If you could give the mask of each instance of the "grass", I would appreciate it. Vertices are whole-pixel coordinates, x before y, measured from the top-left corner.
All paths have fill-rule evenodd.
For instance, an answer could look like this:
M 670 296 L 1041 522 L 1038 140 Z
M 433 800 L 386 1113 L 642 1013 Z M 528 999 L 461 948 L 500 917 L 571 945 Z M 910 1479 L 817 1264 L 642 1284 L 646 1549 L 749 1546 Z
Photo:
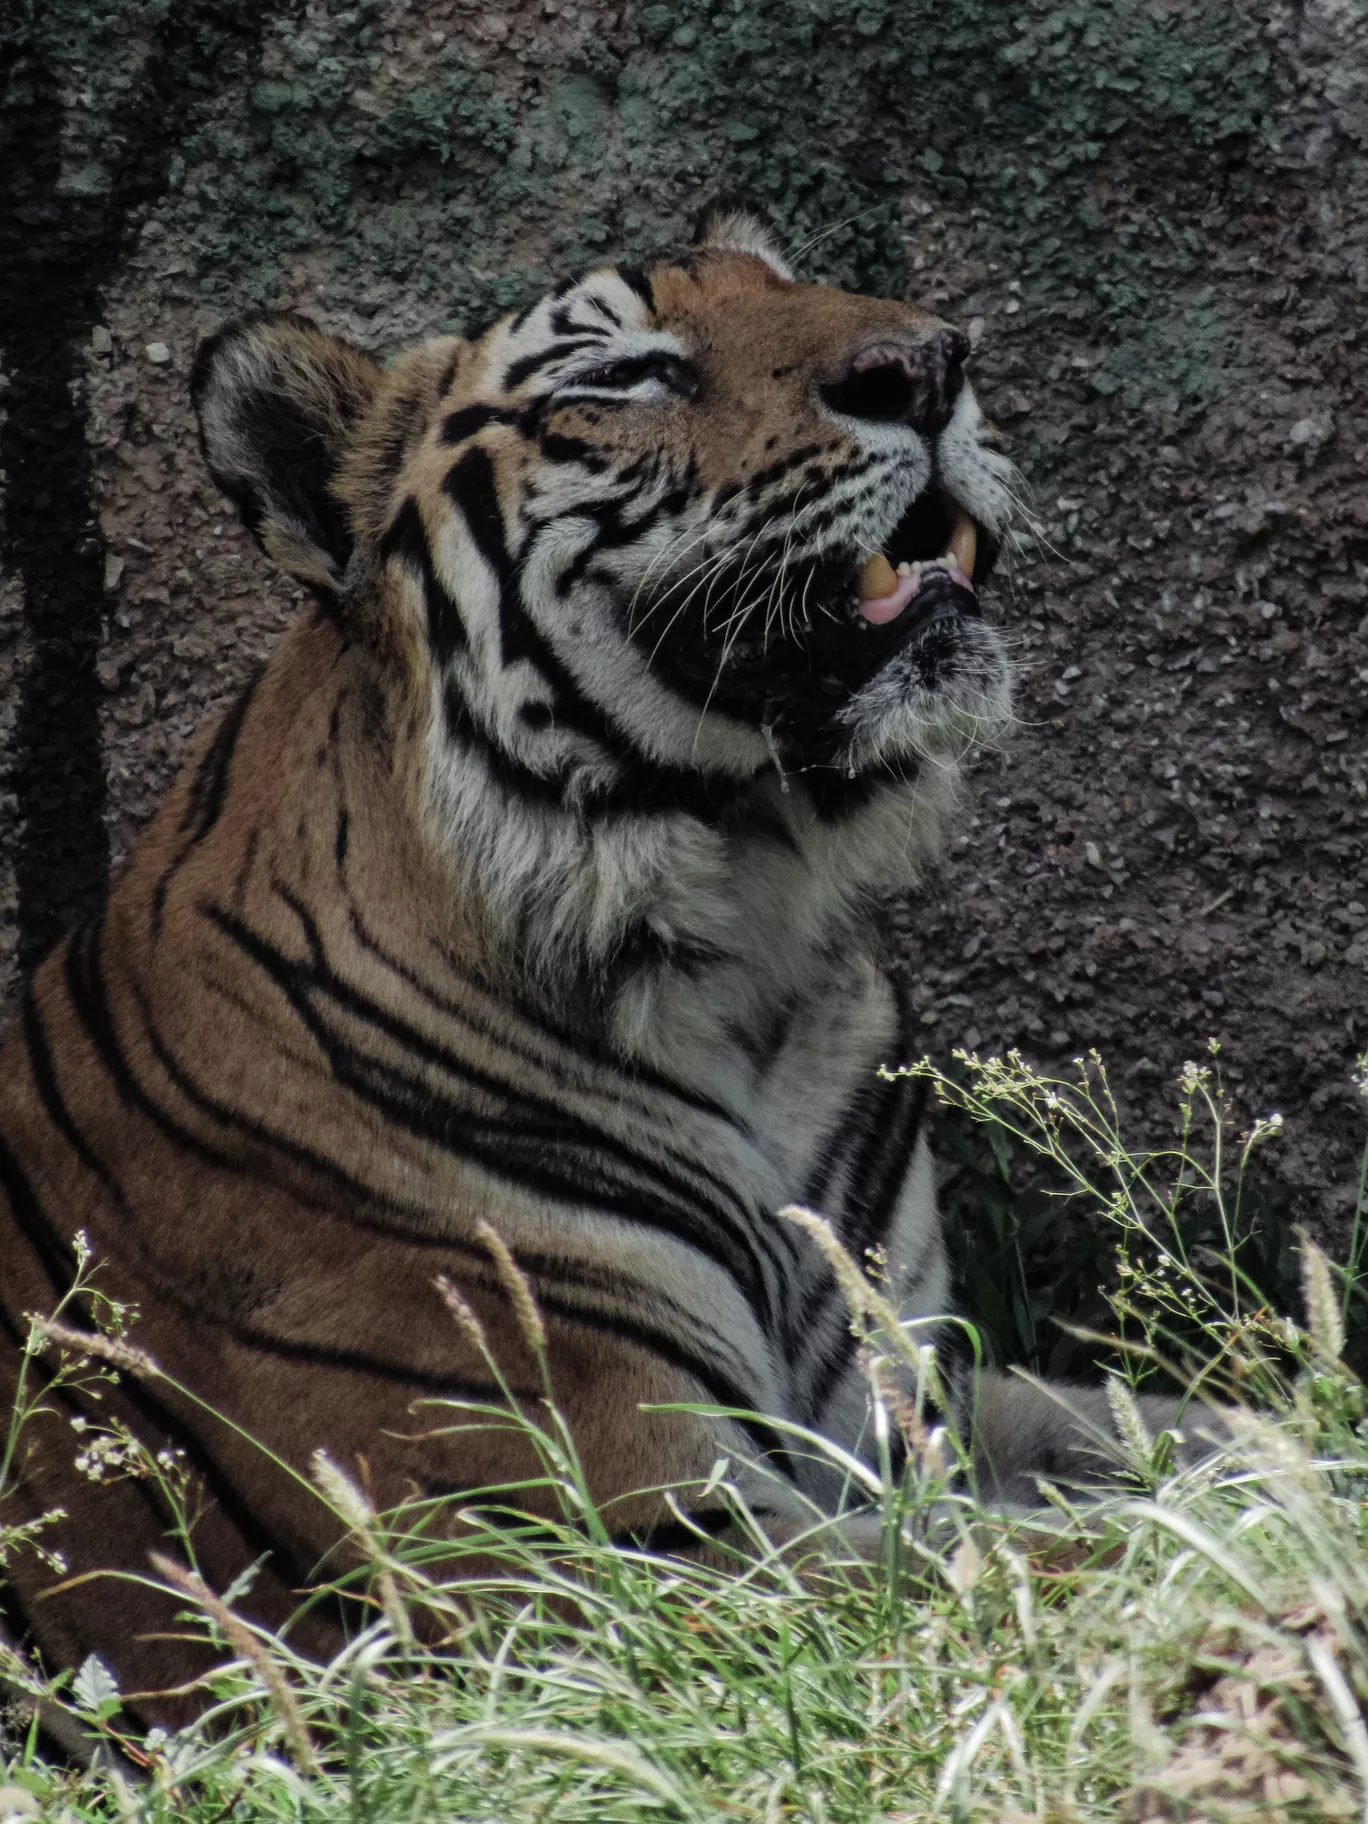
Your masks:
M 357 1601 L 357 1631 L 332 1664 L 313 1664 L 240 1618 L 243 1591 L 210 1592 L 185 1568 L 194 1534 L 172 1541 L 159 1574 L 180 1591 L 186 1624 L 219 1640 L 228 1662 L 206 1682 L 203 1720 L 176 1735 L 127 1736 L 113 1683 L 98 1662 L 50 1683 L 12 1655 L 0 1667 L 14 1692 L 58 1702 L 143 1768 L 64 1769 L 42 1759 L 36 1728 L 18 1722 L 0 1782 L 0 1816 L 257 1824 L 278 1820 L 703 1821 L 911 1824 L 910 1820 L 1323 1820 L 1368 1817 L 1368 1573 L 1364 1391 L 1344 1359 L 1347 1320 L 1362 1302 L 1359 1223 L 1347 1270 L 1302 1241 L 1297 1319 L 1265 1302 L 1252 1269 L 1267 1258 L 1246 1202 L 1250 1162 L 1271 1124 L 1235 1133 L 1212 1066 L 1184 1073 L 1177 1143 L 1149 1154 L 1127 1149 L 1097 1060 L 1051 1080 L 1009 1060 L 961 1059 L 953 1077 L 934 1074 L 940 1098 L 1013 1158 L 1038 1161 L 1108 1239 L 1090 1257 L 1098 1321 L 1076 1345 L 1107 1372 L 1128 1462 L 1113 1491 L 1082 1510 L 1047 1488 L 1040 1517 L 1011 1524 L 978 1511 L 943 1468 L 951 1451 L 891 1389 L 889 1363 L 919 1360 L 883 1305 L 878 1281 L 842 1267 L 868 1363 L 878 1439 L 902 1424 L 910 1444 L 908 1471 L 851 1470 L 884 1516 L 878 1561 L 855 1564 L 816 1518 L 805 1563 L 772 1549 L 732 1490 L 737 1542 L 731 1566 L 712 1568 L 611 1547 L 550 1399 L 538 1418 L 453 1409 L 446 1422 L 529 1425 L 563 1518 L 552 1528 L 519 1524 L 515 1490 L 470 1513 L 461 1548 L 497 1557 L 474 1584 L 454 1580 L 417 1508 L 379 1516 L 336 1464 L 315 1459 L 314 1484 L 349 1532 L 351 1569 L 336 1579 Z M 1233 1402 L 1231 1450 L 1220 1462 L 1175 1473 L 1168 1438 L 1147 1436 L 1130 1391 L 1163 1378 Z M 48 1325 L 32 1338 L 65 1375 L 153 1372 L 122 1336 L 128 1314 L 106 1311 L 107 1346 Z M 109 1473 L 167 1474 L 118 1437 L 102 1447 Z M 714 1488 L 729 1490 L 730 1465 L 718 1462 Z

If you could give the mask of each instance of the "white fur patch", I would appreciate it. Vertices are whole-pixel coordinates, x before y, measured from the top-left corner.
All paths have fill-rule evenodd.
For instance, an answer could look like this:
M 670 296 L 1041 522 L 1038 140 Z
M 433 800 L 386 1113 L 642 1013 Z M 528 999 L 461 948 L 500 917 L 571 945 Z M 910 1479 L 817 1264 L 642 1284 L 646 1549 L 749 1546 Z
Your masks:
M 716 250 L 749 254 L 764 261 L 781 279 L 792 282 L 794 273 L 780 252 L 769 228 L 753 215 L 741 210 L 716 215 L 709 221 L 703 245 Z

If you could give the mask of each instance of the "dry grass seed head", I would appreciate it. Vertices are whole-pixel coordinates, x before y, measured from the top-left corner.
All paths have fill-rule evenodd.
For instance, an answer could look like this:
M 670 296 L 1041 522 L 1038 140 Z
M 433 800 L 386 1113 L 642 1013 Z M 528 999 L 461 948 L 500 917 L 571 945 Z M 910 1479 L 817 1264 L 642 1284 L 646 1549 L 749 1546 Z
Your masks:
M 546 1347 L 546 1332 L 530 1283 L 516 1263 L 513 1254 L 499 1232 L 484 1219 L 475 1225 L 475 1237 L 491 1256 L 501 1285 L 514 1310 L 522 1336 L 534 1356 L 544 1355 Z
M 179 1565 L 162 1554 L 151 1554 L 152 1566 L 164 1580 L 190 1598 L 217 1625 L 236 1653 L 250 1664 L 260 1680 L 277 1715 L 299 1772 L 308 1775 L 317 1774 L 318 1767 L 313 1745 L 299 1705 L 283 1673 L 255 1632 L 210 1588 L 199 1574 Z

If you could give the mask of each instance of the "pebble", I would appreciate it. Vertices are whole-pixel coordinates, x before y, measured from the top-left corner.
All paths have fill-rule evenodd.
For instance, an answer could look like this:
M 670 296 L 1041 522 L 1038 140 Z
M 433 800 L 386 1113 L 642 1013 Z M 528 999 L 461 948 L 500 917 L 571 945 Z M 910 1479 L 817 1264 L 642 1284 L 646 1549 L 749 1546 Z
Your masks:
M 145 354 L 148 361 L 156 365 L 164 365 L 169 363 L 171 359 L 171 352 L 167 344 L 160 341 L 154 341 L 145 345 Z
M 115 555 L 109 555 L 105 558 L 103 577 L 103 587 L 106 592 L 111 592 L 118 588 L 126 566 L 125 559 Z
M 110 330 L 105 325 L 97 324 L 92 329 L 90 339 L 90 345 L 93 352 L 98 355 L 105 356 L 112 352 L 113 342 Z

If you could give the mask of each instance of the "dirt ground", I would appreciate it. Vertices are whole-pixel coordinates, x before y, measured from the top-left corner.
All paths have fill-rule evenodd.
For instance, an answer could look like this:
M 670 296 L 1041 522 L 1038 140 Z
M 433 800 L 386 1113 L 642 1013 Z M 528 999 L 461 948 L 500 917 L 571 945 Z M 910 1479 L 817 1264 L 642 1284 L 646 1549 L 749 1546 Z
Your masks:
M 667 243 L 720 187 L 755 193 L 816 275 L 917 297 L 969 329 L 975 382 L 1030 484 L 1041 535 L 1005 559 L 994 603 L 1020 663 L 1019 727 L 985 766 L 943 872 L 888 918 L 933 1053 L 1014 1046 L 1047 1063 L 1096 1046 L 1142 1139 L 1169 1131 L 1178 1068 L 1219 1039 L 1224 1075 L 1243 1114 L 1281 1112 L 1285 1135 L 1262 1167 L 1333 1241 L 1344 1237 L 1366 1124 L 1351 1069 L 1368 1042 L 1368 764 L 1363 741 L 1368 682 L 1368 24 L 1357 0 L 1260 9 L 1082 0 L 1061 8 L 871 4 L 676 6 L 410 4 L 160 9 L 110 0 L 9 40 L 0 105 L 0 333 L 6 516 L 0 559 L 0 991 L 96 893 L 158 801 L 192 732 L 232 691 L 296 609 L 207 481 L 194 445 L 186 391 L 196 339 L 237 309 L 263 303 L 302 309 L 374 348 L 488 317 L 575 264 Z

